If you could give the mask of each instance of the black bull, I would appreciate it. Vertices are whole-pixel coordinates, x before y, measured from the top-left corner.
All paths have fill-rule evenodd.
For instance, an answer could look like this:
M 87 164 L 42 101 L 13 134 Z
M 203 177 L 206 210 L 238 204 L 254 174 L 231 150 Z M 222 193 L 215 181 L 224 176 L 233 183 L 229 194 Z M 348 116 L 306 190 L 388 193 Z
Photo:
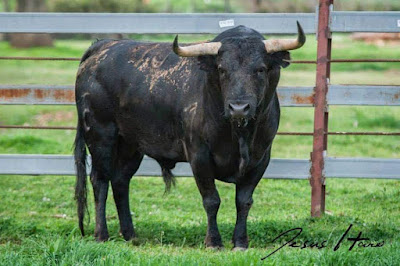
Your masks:
M 289 54 L 287 50 L 300 48 L 305 42 L 304 33 L 298 24 L 299 34 L 298 40 L 264 40 L 263 36 L 254 30 L 241 26 L 223 32 L 210 43 L 179 47 L 176 37 L 173 47 L 167 43 L 144 43 L 128 40 L 116 41 L 104 40 L 94 43 L 84 54 L 77 74 L 76 87 L 76 99 L 78 114 L 78 123 L 75 144 L 75 159 L 77 171 L 77 179 L 75 195 L 78 205 L 79 226 L 83 235 L 83 220 L 87 201 L 86 178 L 86 146 L 92 157 L 92 169 L 90 177 L 94 192 L 96 215 L 95 237 L 101 242 L 109 238 L 106 221 L 105 208 L 110 180 L 120 222 L 120 232 L 126 240 L 135 237 L 129 205 L 129 181 L 137 170 L 145 154 L 155 159 L 160 164 L 167 191 L 174 181 L 171 171 L 177 162 L 189 162 L 202 198 L 208 221 L 208 226 L 205 243 L 209 247 L 221 247 L 222 243 L 216 220 L 220 199 L 215 183 L 215 179 L 236 184 L 236 198 L 237 218 L 232 240 L 236 249 L 244 249 L 248 247 L 246 220 L 253 201 L 252 194 L 270 161 L 271 145 L 277 131 L 280 117 L 280 110 L 276 90 L 280 75 L 280 68 L 288 65 Z

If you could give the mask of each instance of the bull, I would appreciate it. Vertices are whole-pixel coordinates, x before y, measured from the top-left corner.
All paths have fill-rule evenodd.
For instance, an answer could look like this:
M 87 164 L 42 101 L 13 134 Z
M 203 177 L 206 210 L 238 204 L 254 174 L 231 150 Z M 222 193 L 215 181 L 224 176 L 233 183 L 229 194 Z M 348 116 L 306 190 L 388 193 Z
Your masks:
M 95 43 L 86 51 L 81 60 L 76 79 L 76 99 L 78 119 L 74 153 L 77 175 L 75 191 L 80 229 L 84 236 L 84 215 L 87 210 L 86 160 L 88 148 L 92 159 L 90 178 L 93 187 L 96 216 L 95 237 L 99 242 L 109 239 L 105 212 L 108 190 L 111 185 L 120 223 L 120 232 L 126 241 L 135 237 L 129 204 L 129 182 L 139 167 L 144 155 L 151 157 L 160 164 L 167 191 L 175 182 L 171 171 L 177 162 L 189 162 L 207 215 L 208 222 L 205 245 L 212 248 L 219 248 L 223 246 L 217 223 L 217 214 L 221 201 L 215 185 L 215 179 L 235 184 L 237 217 L 232 239 L 235 250 L 248 249 L 247 217 L 253 202 L 252 195 L 270 161 L 271 146 L 277 131 L 280 118 L 280 108 L 276 90 L 280 75 L 280 69 L 289 65 L 289 50 L 300 48 L 305 42 L 305 34 L 298 22 L 298 35 L 296 39 L 265 40 L 259 32 L 241 25 L 225 31 L 210 42 L 188 45 L 179 45 L 177 35 L 172 45 L 167 43 L 147 43 L 130 40 L 102 40 Z

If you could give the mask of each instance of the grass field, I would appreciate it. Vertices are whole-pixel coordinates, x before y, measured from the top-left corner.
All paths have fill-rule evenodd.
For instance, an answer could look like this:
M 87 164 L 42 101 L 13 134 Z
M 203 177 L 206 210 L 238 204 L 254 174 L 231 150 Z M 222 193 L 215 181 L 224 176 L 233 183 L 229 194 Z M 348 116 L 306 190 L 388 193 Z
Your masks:
M 49 176 L 0 176 L 0 265 L 129 265 L 133 264 L 158 265 L 170 264 L 207 265 L 229 265 L 398 265 L 400 261 L 400 182 L 385 180 L 359 180 L 327 179 L 327 215 L 320 219 L 309 218 L 310 188 L 308 181 L 262 180 L 254 195 L 255 202 L 249 216 L 248 225 L 251 249 L 242 253 L 231 252 L 231 239 L 235 220 L 234 186 L 218 182 L 222 203 L 218 219 L 223 240 L 226 247 L 223 251 L 206 250 L 202 244 L 205 233 L 206 219 L 193 178 L 180 178 L 176 187 L 169 195 L 163 196 L 164 187 L 160 177 L 134 177 L 131 186 L 131 209 L 138 236 L 134 242 L 125 242 L 118 234 L 118 221 L 110 190 L 107 214 L 111 241 L 100 244 L 95 242 L 93 236 L 82 238 L 78 234 L 73 196 L 74 178 Z M 60 62 L 0 61 L 0 84 L 73 84 L 78 62 Z M 400 107 L 330 107 L 330 131 L 377 131 L 398 132 L 400 128 Z M 21 130 L 0 130 L 0 153 L 23 153 L 70 154 L 75 131 Z M 375 157 L 400 158 L 400 141 L 398 137 L 354 136 L 331 136 L 329 140 L 329 155 L 344 157 Z M 0 124 L 15 125 L 76 125 L 75 108 L 66 106 L 0 106 Z M 332 83 L 361 84 L 400 84 L 400 64 L 337 64 L 333 66 Z M 400 58 L 400 52 L 397 46 L 379 47 L 351 41 L 346 35 L 337 35 L 334 40 L 334 58 Z M 25 50 L 11 49 L 6 42 L 0 42 L 0 56 L 41 56 L 80 57 L 91 41 L 56 41 L 56 48 L 36 48 Z M 313 143 L 310 137 L 298 137 L 278 136 L 273 147 L 273 158 L 308 158 Z M 302 227 L 303 231 L 298 240 L 328 241 L 328 249 L 297 249 L 286 247 L 264 261 L 259 260 L 283 244 L 283 240 L 277 243 L 270 242 L 279 234 L 294 227 Z M 283 108 L 280 131 L 312 131 L 313 108 Z M 314 66 L 293 65 L 283 71 L 280 85 L 313 85 L 315 80 Z M 349 235 L 355 238 L 359 231 L 374 242 L 385 241 L 383 248 L 355 248 L 349 252 L 350 242 L 346 241 L 338 251 L 334 252 L 333 247 L 350 224 L 354 224 Z M 306 48 L 291 53 L 294 60 L 315 59 L 315 37 L 310 36 Z M 92 197 L 90 200 L 91 221 L 88 226 L 89 232 L 94 232 Z M 183 36 L 186 41 L 212 38 L 210 36 Z M 170 41 L 173 37 L 161 35 L 151 39 Z M 149 36 L 134 36 L 140 39 L 149 39 Z
M 224 251 L 216 252 L 205 249 L 202 243 L 206 228 L 206 218 L 201 205 L 201 199 L 193 179 L 179 178 L 177 187 L 167 196 L 163 196 L 163 184 L 161 178 L 146 178 L 134 177 L 131 186 L 131 208 L 138 236 L 137 242 L 126 243 L 118 234 L 118 222 L 113 201 L 109 199 L 107 218 L 110 231 L 111 241 L 99 244 L 95 242 L 92 236 L 80 238 L 76 224 L 75 205 L 72 199 L 74 181 L 72 177 L 13 177 L 9 176 L 0 178 L 0 196 L 2 200 L 0 207 L 0 264 L 5 265 L 31 264 L 42 265 L 56 264 L 67 265 L 126 265 L 133 264 L 156 265 L 177 264 L 200 265 L 252 265 L 263 264 L 260 259 L 279 246 L 270 242 L 280 233 L 295 227 L 302 227 L 304 231 L 298 239 L 302 241 L 309 240 L 317 241 L 328 240 L 329 248 L 318 250 L 285 248 L 269 258 L 266 265 L 396 265 L 400 260 L 400 230 L 399 226 L 400 214 L 399 207 L 400 183 L 391 181 L 355 180 L 328 180 L 327 210 L 329 214 L 320 219 L 309 219 L 309 185 L 307 181 L 262 180 L 254 195 L 255 202 L 248 219 L 248 226 L 251 248 L 245 253 L 230 252 L 232 245 L 229 240 L 232 236 L 235 218 L 234 195 L 234 186 L 219 182 L 217 184 L 222 200 L 218 220 L 225 247 Z M 338 251 L 333 252 L 332 248 L 350 224 L 354 224 L 349 236 L 356 237 L 359 231 L 374 241 L 385 241 L 385 246 L 381 248 L 356 248 L 349 252 L 350 243 L 346 241 Z M 92 217 L 88 232 L 94 232 L 93 212 L 90 213 Z M 90 197 L 90 211 L 94 208 Z

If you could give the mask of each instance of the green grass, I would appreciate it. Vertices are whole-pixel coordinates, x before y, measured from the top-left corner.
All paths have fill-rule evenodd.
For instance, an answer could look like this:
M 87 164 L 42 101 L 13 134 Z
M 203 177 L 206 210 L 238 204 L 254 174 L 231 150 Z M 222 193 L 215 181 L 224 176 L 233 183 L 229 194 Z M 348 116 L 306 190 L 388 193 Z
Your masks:
M 215 252 L 204 249 L 203 240 L 206 228 L 206 217 L 201 205 L 201 199 L 193 179 L 189 178 L 179 178 L 177 187 L 168 196 L 163 196 L 164 187 L 161 178 L 134 177 L 131 184 L 131 208 L 138 237 L 134 242 L 125 242 L 118 234 L 119 226 L 115 208 L 112 199 L 108 200 L 107 219 L 110 231 L 111 241 L 100 244 L 95 242 L 92 235 L 94 229 L 92 196 L 89 200 L 92 221 L 86 226 L 90 235 L 82 239 L 77 232 L 75 206 L 72 198 L 74 182 L 73 177 L 13 177 L 9 176 L 0 178 L 0 195 L 2 202 L 0 209 L 0 265 L 32 264 L 37 265 L 50 264 L 73 265 L 144 264 L 148 265 L 167 264 L 173 265 L 182 264 L 196 265 L 227 264 L 239 265 L 248 264 L 261 264 L 261 259 L 284 242 L 270 243 L 278 234 L 292 228 L 302 227 L 304 231 L 299 237 L 299 241 L 312 240 L 317 241 L 328 240 L 328 248 L 322 250 L 310 249 L 299 250 L 286 247 L 268 259 L 267 265 L 298 264 L 333 265 L 370 265 L 373 260 L 375 265 L 391 265 L 400 260 L 400 256 L 398 252 L 400 231 L 398 224 L 400 215 L 398 199 L 400 195 L 400 183 L 395 181 L 353 180 L 328 180 L 327 189 L 327 209 L 329 214 L 320 219 L 309 218 L 310 192 L 308 181 L 262 180 L 254 195 L 255 202 L 248 219 L 248 227 L 251 247 L 249 251 L 242 253 L 231 252 L 231 240 L 235 218 L 234 195 L 234 185 L 217 182 L 222 201 L 218 219 L 223 240 L 225 247 L 225 251 Z M 333 253 L 332 248 L 350 224 L 354 225 L 349 236 L 355 237 L 359 231 L 374 241 L 385 241 L 386 245 L 378 249 L 367 249 L 355 248 L 351 253 L 347 250 L 350 245 L 347 241 L 339 251 Z
M 177 187 L 168 195 L 163 196 L 164 187 L 160 177 L 134 177 L 131 186 L 131 209 L 139 238 L 133 242 L 125 242 L 118 234 L 118 221 L 110 190 L 107 212 L 111 241 L 100 244 L 95 242 L 92 233 L 94 229 L 93 197 L 89 198 L 91 223 L 87 225 L 89 236 L 81 238 L 78 232 L 73 196 L 74 178 L 49 176 L 0 176 L 0 265 L 130 265 L 134 264 L 159 265 L 259 265 L 397 265 L 400 261 L 400 204 L 400 181 L 327 179 L 327 215 L 320 219 L 312 219 L 309 214 L 310 198 L 309 181 L 277 180 L 262 180 L 254 195 L 255 202 L 249 216 L 248 225 L 251 249 L 243 253 L 231 253 L 231 239 L 235 220 L 234 185 L 217 182 L 222 202 L 218 220 L 226 249 L 218 252 L 205 249 L 203 243 L 206 226 L 206 218 L 196 186 L 192 178 L 180 178 Z M 330 107 L 329 131 L 379 131 L 398 132 L 400 128 L 400 107 L 338 107 Z M 73 84 L 78 62 L 62 62 L 0 61 L 0 83 L 5 84 Z M 71 154 L 75 131 L 27 130 L 0 130 L 0 153 L 14 153 Z M 0 125 L 76 126 L 75 106 L 0 106 Z M 400 142 L 398 137 L 356 136 L 329 136 L 329 155 L 344 157 L 373 157 L 400 158 Z M 332 83 L 375 84 L 400 84 L 400 64 L 338 64 L 333 66 Z M 346 35 L 338 35 L 334 41 L 334 58 L 373 58 L 377 57 L 398 58 L 400 54 L 394 47 L 379 47 L 351 41 Z M 56 41 L 55 48 L 35 48 L 24 50 L 11 49 L 5 42 L 0 42 L 0 56 L 43 56 L 80 57 L 91 41 Z M 304 231 L 299 238 L 302 242 L 308 239 L 319 240 L 329 239 L 329 248 L 320 250 L 284 248 L 264 262 L 260 260 L 280 244 L 270 242 L 280 233 L 293 227 L 303 227 Z M 308 158 L 312 147 L 312 137 L 277 136 L 273 149 L 273 158 Z M 280 131 L 296 131 L 311 132 L 313 128 L 313 108 L 282 108 Z M 347 228 L 352 223 L 351 237 L 359 232 L 375 241 L 386 241 L 384 248 L 366 249 L 356 248 L 349 253 L 349 242 L 335 253 L 331 248 Z M 315 85 L 315 66 L 293 65 L 282 71 L 281 85 Z M 315 38 L 310 36 L 306 48 L 291 53 L 294 60 L 315 59 Z M 182 41 L 210 39 L 211 36 L 183 36 Z M 173 36 L 157 35 L 150 38 L 160 41 L 171 41 Z M 139 35 L 135 39 L 147 39 L 150 37 Z

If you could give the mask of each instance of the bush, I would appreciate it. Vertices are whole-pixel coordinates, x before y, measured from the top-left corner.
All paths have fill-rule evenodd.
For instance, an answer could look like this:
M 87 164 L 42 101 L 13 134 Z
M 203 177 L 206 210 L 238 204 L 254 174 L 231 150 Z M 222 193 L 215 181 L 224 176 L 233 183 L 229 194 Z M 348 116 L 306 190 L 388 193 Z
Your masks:
M 334 6 L 334 10 L 349 11 L 396 11 L 400 10 L 400 1 L 396 0 L 388 0 L 384 1 L 378 0 L 344 0 L 340 1 L 335 1 Z M 318 4 L 319 0 L 293 0 L 289 1 L 273 0 L 262 0 L 259 12 L 314 12 Z
M 153 12 L 155 11 L 153 7 L 149 5 L 144 5 L 141 0 L 84 0 L 55 0 L 50 2 L 51 10 L 55 12 L 109 12 L 113 13 L 136 12 Z

